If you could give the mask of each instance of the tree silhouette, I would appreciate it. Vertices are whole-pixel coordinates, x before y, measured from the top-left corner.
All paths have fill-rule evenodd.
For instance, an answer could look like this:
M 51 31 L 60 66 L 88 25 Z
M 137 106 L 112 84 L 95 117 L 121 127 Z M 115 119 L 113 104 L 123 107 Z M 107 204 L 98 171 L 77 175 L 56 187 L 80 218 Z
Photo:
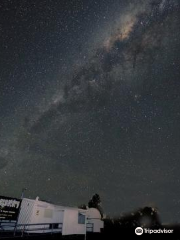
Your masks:
M 101 206 L 101 200 L 99 195 L 98 194 L 94 194 L 96 195 L 93 195 L 92 199 L 88 202 L 88 207 L 91 208 L 96 208 L 100 213 L 102 218 L 103 216 L 103 210 Z

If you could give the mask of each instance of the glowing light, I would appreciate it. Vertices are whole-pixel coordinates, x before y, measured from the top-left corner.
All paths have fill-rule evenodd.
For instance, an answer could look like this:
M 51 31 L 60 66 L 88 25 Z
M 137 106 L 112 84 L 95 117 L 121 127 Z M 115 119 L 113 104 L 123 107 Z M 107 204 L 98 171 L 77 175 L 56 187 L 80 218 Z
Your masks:
M 136 18 L 135 17 L 133 18 L 129 18 L 128 16 L 128 18 L 117 31 L 114 35 L 110 36 L 104 43 L 104 46 L 108 52 L 110 50 L 116 41 L 122 41 L 128 39 L 136 22 Z

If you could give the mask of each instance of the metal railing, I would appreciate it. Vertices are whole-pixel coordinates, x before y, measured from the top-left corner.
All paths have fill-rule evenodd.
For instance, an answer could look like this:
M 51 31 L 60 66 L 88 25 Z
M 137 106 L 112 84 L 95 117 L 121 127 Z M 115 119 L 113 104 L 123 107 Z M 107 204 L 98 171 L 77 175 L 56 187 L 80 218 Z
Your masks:
M 62 233 L 62 223 L 45 223 L 27 224 L 14 224 L 14 227 L 12 224 L 5 222 L 0 222 L 0 239 L 10 237 L 17 237 L 21 236 L 21 237 L 29 235 L 49 234 Z
M 11 237 L 12 239 L 12 237 L 17 238 L 15 237 L 34 236 L 48 234 L 62 234 L 62 229 L 63 223 L 46 223 L 26 224 L 17 224 L 14 222 L 4 222 L 0 221 L 0 239 L 3 239 Z M 86 232 L 93 232 L 94 224 L 92 223 L 86 223 Z

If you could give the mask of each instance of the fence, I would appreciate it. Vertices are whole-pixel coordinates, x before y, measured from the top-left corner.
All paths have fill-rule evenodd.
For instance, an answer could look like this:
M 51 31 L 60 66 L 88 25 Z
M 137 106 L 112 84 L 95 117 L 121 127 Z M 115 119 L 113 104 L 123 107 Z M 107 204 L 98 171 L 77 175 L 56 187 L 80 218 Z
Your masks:
M 45 234 L 49 234 L 62 233 L 62 223 L 47 223 L 29 224 L 15 224 L 4 222 L 0 222 L 0 239 L 4 238 L 13 237 L 19 237 L 19 236 L 23 237 L 29 235 L 37 235 L 41 234 L 41 235 Z

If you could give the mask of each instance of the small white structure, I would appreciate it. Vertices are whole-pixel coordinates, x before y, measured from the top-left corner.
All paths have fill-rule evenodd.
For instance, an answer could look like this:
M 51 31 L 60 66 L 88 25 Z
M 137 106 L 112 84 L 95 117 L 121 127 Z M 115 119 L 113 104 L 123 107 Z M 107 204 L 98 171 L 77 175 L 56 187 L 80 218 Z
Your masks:
M 100 230 L 104 228 L 104 222 L 102 220 L 100 212 L 96 209 L 94 208 L 90 208 L 86 210 L 86 228 L 88 232 L 100 233 L 102 231 Z
M 35 200 L 24 198 L 22 200 L 20 211 L 17 224 L 27 224 L 27 226 L 18 226 L 22 231 L 22 227 L 25 232 L 34 233 L 41 233 L 56 232 L 60 232 L 64 235 L 76 235 L 83 234 L 85 235 L 87 231 L 90 232 L 100 232 L 104 225 L 99 212 L 97 209 L 91 208 L 86 210 L 82 209 L 61 206 L 55 205 L 44 201 L 40 201 L 38 197 Z

